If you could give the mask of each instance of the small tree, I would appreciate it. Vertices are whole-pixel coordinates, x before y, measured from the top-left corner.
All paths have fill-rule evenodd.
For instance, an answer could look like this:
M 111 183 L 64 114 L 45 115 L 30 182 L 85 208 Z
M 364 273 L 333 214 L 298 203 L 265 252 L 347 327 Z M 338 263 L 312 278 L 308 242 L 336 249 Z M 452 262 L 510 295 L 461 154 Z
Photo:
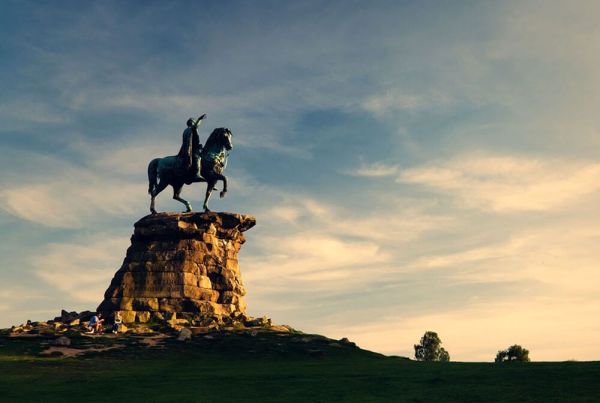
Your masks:
M 441 340 L 436 332 L 427 331 L 421 339 L 419 345 L 414 345 L 415 353 L 415 358 L 420 361 L 450 361 L 449 353 L 443 348 L 441 346 Z
M 498 351 L 494 362 L 501 363 L 499 362 L 513 361 L 528 362 L 530 361 L 529 354 L 529 350 L 526 349 L 519 345 L 513 345 L 508 348 L 509 349 Z

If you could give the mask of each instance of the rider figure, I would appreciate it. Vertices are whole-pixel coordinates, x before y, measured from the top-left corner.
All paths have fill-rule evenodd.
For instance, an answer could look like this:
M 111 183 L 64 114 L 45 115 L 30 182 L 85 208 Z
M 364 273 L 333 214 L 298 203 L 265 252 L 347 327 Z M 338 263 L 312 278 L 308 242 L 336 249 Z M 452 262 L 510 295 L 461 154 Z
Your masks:
M 199 160 L 202 147 L 197 129 L 202 120 L 206 117 L 206 113 L 195 120 L 191 118 L 187 120 L 187 127 L 184 131 L 182 137 L 182 146 L 177 156 L 178 160 L 178 164 L 182 173 L 186 178 L 185 182 L 189 184 L 198 179 L 202 179 L 202 178 L 199 172 Z

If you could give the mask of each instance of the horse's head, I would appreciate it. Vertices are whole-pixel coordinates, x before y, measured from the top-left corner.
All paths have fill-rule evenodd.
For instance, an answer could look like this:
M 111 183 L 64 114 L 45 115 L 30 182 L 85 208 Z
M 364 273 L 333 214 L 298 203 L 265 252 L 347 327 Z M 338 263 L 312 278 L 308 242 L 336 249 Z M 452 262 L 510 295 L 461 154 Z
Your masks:
M 232 137 L 232 132 L 227 128 L 215 128 L 208 138 L 205 144 L 203 153 L 216 153 L 220 152 L 224 149 L 229 151 L 233 148 Z
M 232 132 L 227 128 L 220 128 L 218 129 L 222 132 L 220 133 L 222 144 L 226 150 L 231 150 L 233 147 L 232 136 Z

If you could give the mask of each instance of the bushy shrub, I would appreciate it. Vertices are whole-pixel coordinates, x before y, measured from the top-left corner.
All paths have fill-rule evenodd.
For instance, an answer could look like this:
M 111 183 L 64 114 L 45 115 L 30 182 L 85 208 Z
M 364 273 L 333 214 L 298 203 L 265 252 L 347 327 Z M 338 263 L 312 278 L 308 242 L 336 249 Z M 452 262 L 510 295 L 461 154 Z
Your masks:
M 516 344 L 511 346 L 507 349 L 498 351 L 495 360 L 496 363 L 505 362 L 517 361 L 524 362 L 529 362 L 530 360 L 529 355 L 529 351 L 521 346 Z
M 420 344 L 414 345 L 415 353 L 415 358 L 420 361 L 442 361 L 446 362 L 451 360 L 449 354 L 441 345 L 441 340 L 436 332 L 427 331 L 421 339 Z

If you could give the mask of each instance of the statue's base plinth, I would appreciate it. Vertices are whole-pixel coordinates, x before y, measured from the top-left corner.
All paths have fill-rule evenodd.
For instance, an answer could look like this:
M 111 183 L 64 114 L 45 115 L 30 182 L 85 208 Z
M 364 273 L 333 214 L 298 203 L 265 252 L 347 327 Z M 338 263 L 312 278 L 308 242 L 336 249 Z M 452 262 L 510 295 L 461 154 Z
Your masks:
M 253 227 L 256 222 L 253 216 L 225 213 L 160 213 L 147 216 L 138 221 L 122 266 L 115 275 L 105 294 L 105 298 L 98 308 L 99 312 L 111 316 L 119 310 L 124 323 L 147 322 L 153 320 L 173 320 L 174 316 L 202 324 L 242 317 L 246 311 L 243 298 L 245 294 L 237 259 L 237 254 L 245 240 L 243 232 Z

